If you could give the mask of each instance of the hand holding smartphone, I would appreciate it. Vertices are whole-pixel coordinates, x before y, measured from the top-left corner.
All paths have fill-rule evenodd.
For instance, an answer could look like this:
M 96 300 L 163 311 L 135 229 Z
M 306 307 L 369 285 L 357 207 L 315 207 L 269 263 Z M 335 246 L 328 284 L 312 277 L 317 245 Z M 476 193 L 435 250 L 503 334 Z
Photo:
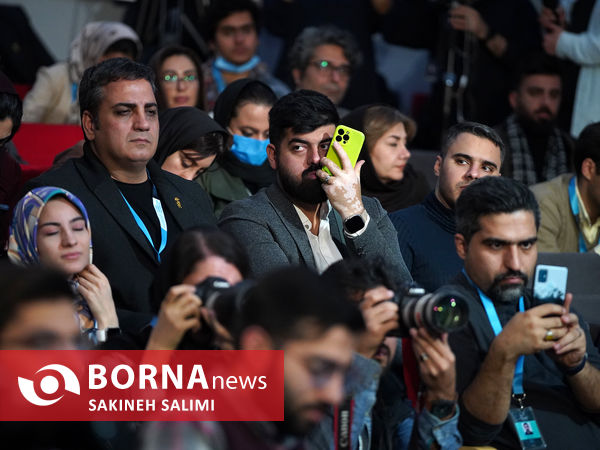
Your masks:
M 534 287 L 534 298 L 543 303 L 554 303 L 559 305 L 563 305 L 566 295 L 568 268 L 560 266 L 538 265 L 535 272 Z
M 352 128 L 342 125 L 338 125 L 335 130 L 333 137 L 326 156 L 330 160 L 335 163 L 338 167 L 342 168 L 340 160 L 334 146 L 334 142 L 338 142 L 348 156 L 351 162 L 353 167 L 355 166 L 362 148 L 365 138 L 364 134 L 361 132 Z M 328 168 L 323 167 L 323 170 L 331 175 L 333 175 Z

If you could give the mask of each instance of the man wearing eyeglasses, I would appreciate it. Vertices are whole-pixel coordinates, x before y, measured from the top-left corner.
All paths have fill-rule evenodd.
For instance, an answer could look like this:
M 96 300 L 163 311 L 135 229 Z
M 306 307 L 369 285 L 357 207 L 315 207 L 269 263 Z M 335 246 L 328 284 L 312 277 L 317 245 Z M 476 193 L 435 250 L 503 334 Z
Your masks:
M 225 88 L 228 84 L 239 79 L 248 78 L 256 79 L 265 83 L 280 97 L 288 93 L 290 89 L 284 83 L 270 74 L 266 66 L 257 54 L 259 11 L 255 2 L 251 0 L 222 0 L 213 2 L 207 11 L 203 27 L 206 31 L 207 40 L 216 57 L 206 62 L 202 67 L 204 81 L 205 103 L 205 111 L 212 111 L 217 97 Z
M 338 112 L 343 115 L 346 111 L 340 109 L 339 105 L 345 96 L 353 70 L 360 64 L 362 58 L 356 42 L 350 33 L 333 26 L 323 26 L 319 27 L 307 27 L 296 39 L 289 53 L 290 65 L 294 81 L 297 89 L 310 89 L 326 95 L 338 108 Z

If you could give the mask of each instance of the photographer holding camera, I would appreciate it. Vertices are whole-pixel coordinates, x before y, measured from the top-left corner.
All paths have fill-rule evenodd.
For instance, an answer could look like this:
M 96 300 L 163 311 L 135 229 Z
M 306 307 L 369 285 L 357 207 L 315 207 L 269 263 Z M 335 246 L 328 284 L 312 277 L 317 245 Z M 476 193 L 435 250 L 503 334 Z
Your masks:
M 352 448 L 375 449 L 407 448 L 416 445 L 420 448 L 437 448 L 450 449 L 459 448 L 462 441 L 457 429 L 458 411 L 456 404 L 454 356 L 448 344 L 447 333 L 438 334 L 435 320 L 420 319 L 425 309 L 435 307 L 426 301 L 432 297 L 426 294 L 418 298 L 399 294 L 381 259 L 363 260 L 354 258 L 340 261 L 324 272 L 323 277 L 340 285 L 350 300 L 359 304 L 367 328 L 356 341 L 354 357 L 345 386 L 347 397 L 344 403 L 333 410 L 310 436 L 308 448 Z M 418 358 L 418 368 L 422 382 L 423 404 L 417 418 L 407 399 L 402 372 L 395 355 L 400 343 L 396 336 L 410 337 L 415 354 Z M 344 424 L 344 417 L 352 417 L 352 423 Z M 342 445 L 346 437 L 349 442 L 348 447 Z M 405 317 L 412 315 L 407 324 Z M 347 437 L 341 432 L 348 429 Z M 453 327 L 445 327 L 447 332 Z M 418 327 L 413 319 L 419 322 Z
M 150 350 L 217 348 L 230 349 L 232 339 L 228 331 L 217 319 L 215 312 L 206 305 L 209 296 L 216 291 L 222 291 L 241 282 L 249 273 L 248 258 L 243 250 L 232 237 L 221 231 L 204 227 L 197 227 L 185 231 L 180 235 L 167 255 L 153 285 L 153 308 L 158 314 L 145 347 Z
M 456 355 L 457 383 L 461 408 L 459 427 L 466 445 L 491 445 L 497 448 L 543 448 L 544 439 L 548 449 L 583 448 L 596 448 L 600 439 L 597 414 L 600 410 L 600 355 L 592 342 L 587 324 L 570 309 L 572 296 L 567 294 L 563 305 L 543 303 L 531 297 L 526 288 L 528 279 L 533 274 L 537 258 L 537 232 L 540 220 L 539 208 L 532 192 L 519 182 L 503 177 L 484 177 L 466 187 L 456 204 L 457 223 L 456 246 L 458 254 L 464 261 L 464 272 L 453 282 L 464 289 L 464 298 L 469 304 L 470 315 L 468 326 L 450 336 L 451 346 Z M 527 436 L 519 432 L 526 421 L 538 432 Z

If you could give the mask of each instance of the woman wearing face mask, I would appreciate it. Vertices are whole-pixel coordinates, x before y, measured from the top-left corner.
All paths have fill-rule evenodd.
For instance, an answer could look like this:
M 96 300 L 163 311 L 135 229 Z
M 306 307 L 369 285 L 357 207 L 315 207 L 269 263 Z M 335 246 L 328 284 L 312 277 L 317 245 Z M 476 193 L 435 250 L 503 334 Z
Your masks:
M 425 176 L 411 167 L 408 161 L 411 155 L 406 144 L 416 135 L 416 125 L 414 121 L 393 108 L 385 105 L 368 105 L 357 108 L 342 119 L 341 123 L 361 131 L 365 134 L 365 141 L 358 159 L 366 161 L 361 170 L 361 187 L 363 195 L 377 198 L 388 212 L 399 210 L 419 203 L 426 197 L 430 190 Z
M 265 84 L 257 80 L 243 79 L 230 84 L 219 96 L 215 105 L 214 114 L 215 120 L 232 134 L 231 148 L 217 159 L 217 163 L 203 174 L 197 180 L 210 195 L 215 206 L 215 215 L 218 217 L 225 206 L 232 201 L 245 198 L 255 193 L 260 189 L 269 185 L 275 180 L 275 175 L 267 160 L 266 148 L 268 144 L 269 122 L 268 115 L 271 108 L 277 99 L 272 90 Z
M 216 157 L 224 152 L 228 134 L 221 126 L 204 112 L 194 107 L 181 107 L 159 111 L 160 132 L 158 144 L 154 159 L 163 169 L 188 180 L 193 180 L 206 170 L 212 164 Z
M 76 306 L 82 331 L 90 332 L 99 341 L 105 340 L 109 330 L 118 329 L 118 320 L 109 282 L 104 274 L 92 263 L 92 252 L 91 231 L 88 216 L 84 206 L 78 198 L 64 189 L 46 186 L 33 189 L 24 196 L 16 205 L 10 230 L 8 255 L 12 263 L 26 266 L 39 264 L 59 271 L 65 274 L 78 298 Z

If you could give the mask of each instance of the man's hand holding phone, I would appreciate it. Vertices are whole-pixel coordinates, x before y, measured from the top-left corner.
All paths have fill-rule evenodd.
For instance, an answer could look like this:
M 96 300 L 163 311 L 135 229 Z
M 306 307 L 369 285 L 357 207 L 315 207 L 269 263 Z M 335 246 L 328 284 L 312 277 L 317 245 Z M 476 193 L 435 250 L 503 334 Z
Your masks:
M 360 170 L 365 161 L 358 161 L 355 167 L 353 167 L 349 157 L 338 142 L 333 141 L 332 145 L 341 163 L 341 168 L 339 167 L 327 157 L 321 158 L 320 164 L 330 170 L 332 176 L 323 170 L 317 170 L 317 176 L 322 181 L 322 186 L 332 206 L 341 216 L 343 220 L 353 216 L 361 214 L 364 210 L 364 206 L 362 202 L 360 180 Z
M 567 293 L 565 298 L 564 305 L 565 312 L 559 318 L 568 331 L 559 340 L 555 341 L 552 349 L 548 351 L 549 355 L 557 362 L 568 368 L 576 367 L 583 359 L 586 352 L 586 342 L 585 333 L 579 325 L 579 321 L 576 314 L 570 312 L 570 308 L 573 298 L 571 293 Z

